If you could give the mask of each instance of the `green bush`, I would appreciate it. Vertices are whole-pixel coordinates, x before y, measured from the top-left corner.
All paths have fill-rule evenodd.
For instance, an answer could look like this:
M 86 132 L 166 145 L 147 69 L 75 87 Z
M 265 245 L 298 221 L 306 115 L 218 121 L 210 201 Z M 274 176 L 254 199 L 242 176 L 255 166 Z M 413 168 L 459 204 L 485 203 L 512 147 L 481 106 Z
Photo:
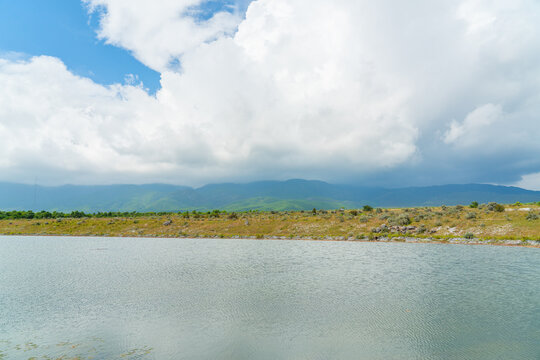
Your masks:
M 469 206 L 471 208 L 478 208 L 479 204 L 477 201 L 473 201 Z
M 369 212 L 373 210 L 373 209 L 374 208 L 369 205 L 364 205 L 363 208 L 364 211 Z
M 472 233 L 466 233 L 464 236 L 465 239 L 472 239 L 474 238 L 474 234 Z

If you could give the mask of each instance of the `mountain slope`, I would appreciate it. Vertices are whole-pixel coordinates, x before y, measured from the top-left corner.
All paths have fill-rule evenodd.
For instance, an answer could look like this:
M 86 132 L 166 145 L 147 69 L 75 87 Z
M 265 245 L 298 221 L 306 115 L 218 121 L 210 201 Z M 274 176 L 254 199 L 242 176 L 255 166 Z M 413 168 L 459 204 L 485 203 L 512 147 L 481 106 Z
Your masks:
M 360 207 L 366 204 L 382 207 L 404 207 L 467 204 L 474 200 L 483 203 L 494 201 L 502 203 L 527 202 L 540 202 L 540 192 L 513 187 L 480 184 L 448 185 L 391 189 L 358 186 L 329 184 L 321 181 L 289 180 L 287 181 L 262 181 L 243 184 L 228 183 L 207 185 L 199 188 L 161 184 L 84 186 L 68 185 L 55 187 L 37 186 L 9 183 L 0 183 L 0 210 L 51 210 L 63 211 L 80 210 L 89 212 L 102 211 L 164 211 L 225 209 L 234 211 L 247 210 L 309 210 L 315 207 L 326 209 L 342 207 L 351 208 Z

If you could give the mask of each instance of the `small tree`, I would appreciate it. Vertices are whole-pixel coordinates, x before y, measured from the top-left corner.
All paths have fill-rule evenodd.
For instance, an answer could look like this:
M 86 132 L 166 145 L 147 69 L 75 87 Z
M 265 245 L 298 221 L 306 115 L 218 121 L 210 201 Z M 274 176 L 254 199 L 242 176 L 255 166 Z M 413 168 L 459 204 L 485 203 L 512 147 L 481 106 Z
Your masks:
M 368 212 L 374 210 L 372 209 L 374 208 L 369 205 L 364 205 L 363 208 L 364 211 Z

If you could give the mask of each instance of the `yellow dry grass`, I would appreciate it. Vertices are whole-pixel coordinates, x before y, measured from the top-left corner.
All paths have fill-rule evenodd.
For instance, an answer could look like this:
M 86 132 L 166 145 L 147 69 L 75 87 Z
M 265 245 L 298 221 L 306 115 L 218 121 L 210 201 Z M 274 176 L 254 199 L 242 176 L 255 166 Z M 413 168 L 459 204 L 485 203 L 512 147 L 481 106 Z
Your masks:
M 368 212 L 359 211 L 357 215 L 348 210 L 309 212 L 251 212 L 238 214 L 238 218 L 232 220 L 226 213 L 217 218 L 207 216 L 185 218 L 177 214 L 128 218 L 95 218 L 48 220 L 0 220 L 0 234 L 9 235 L 60 235 L 83 236 L 154 237 L 235 237 L 267 238 L 272 237 L 285 238 L 336 239 L 360 239 L 378 236 L 392 237 L 404 235 L 441 240 L 473 235 L 476 239 L 533 240 L 540 240 L 540 220 L 527 220 L 527 215 L 532 214 L 540 215 L 540 208 L 535 205 L 507 205 L 504 212 L 489 211 L 486 206 L 476 209 L 465 207 L 444 207 L 397 209 L 380 209 Z M 414 229 L 406 232 L 392 231 L 382 234 L 374 233 L 372 230 L 386 224 L 391 227 L 401 218 L 409 218 Z M 169 225 L 163 224 L 168 220 L 173 222 Z

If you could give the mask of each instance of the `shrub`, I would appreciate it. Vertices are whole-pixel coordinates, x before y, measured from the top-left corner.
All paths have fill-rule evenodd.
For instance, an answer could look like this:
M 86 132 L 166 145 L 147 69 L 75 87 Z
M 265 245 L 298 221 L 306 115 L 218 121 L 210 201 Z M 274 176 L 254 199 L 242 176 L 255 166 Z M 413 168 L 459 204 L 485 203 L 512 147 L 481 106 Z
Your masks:
M 317 209 L 315 208 L 312 209 L 312 214 L 315 215 L 317 214 Z
M 468 214 L 467 212 L 466 219 L 476 219 L 477 217 L 476 213 L 472 212 L 469 212 Z
M 400 214 L 397 218 L 396 222 L 397 222 L 398 225 L 405 226 L 411 224 L 411 220 L 409 216 L 406 214 Z
M 364 215 L 360 217 L 359 220 L 359 221 L 363 223 L 367 223 L 370 219 L 370 218 L 371 217 L 367 216 Z
M 479 207 L 479 203 L 477 201 L 473 201 L 469 206 L 471 208 L 477 208 Z
M 503 205 L 494 202 L 490 202 L 492 203 L 489 203 L 487 209 L 490 211 L 500 212 L 504 212 L 505 208 Z
M 465 239 L 472 239 L 474 238 L 474 234 L 472 233 L 466 233 L 464 236 Z
M 228 215 L 228 219 L 237 219 L 238 217 L 239 216 L 235 213 L 233 212 Z
M 538 220 L 539 218 L 539 216 L 535 213 L 531 211 L 527 214 L 526 219 L 530 221 Z
M 369 212 L 373 210 L 373 209 L 374 208 L 369 205 L 364 205 L 363 208 L 364 211 Z
M 351 214 L 349 215 L 356 216 L 358 215 L 358 211 L 356 210 L 351 210 L 349 213 Z

